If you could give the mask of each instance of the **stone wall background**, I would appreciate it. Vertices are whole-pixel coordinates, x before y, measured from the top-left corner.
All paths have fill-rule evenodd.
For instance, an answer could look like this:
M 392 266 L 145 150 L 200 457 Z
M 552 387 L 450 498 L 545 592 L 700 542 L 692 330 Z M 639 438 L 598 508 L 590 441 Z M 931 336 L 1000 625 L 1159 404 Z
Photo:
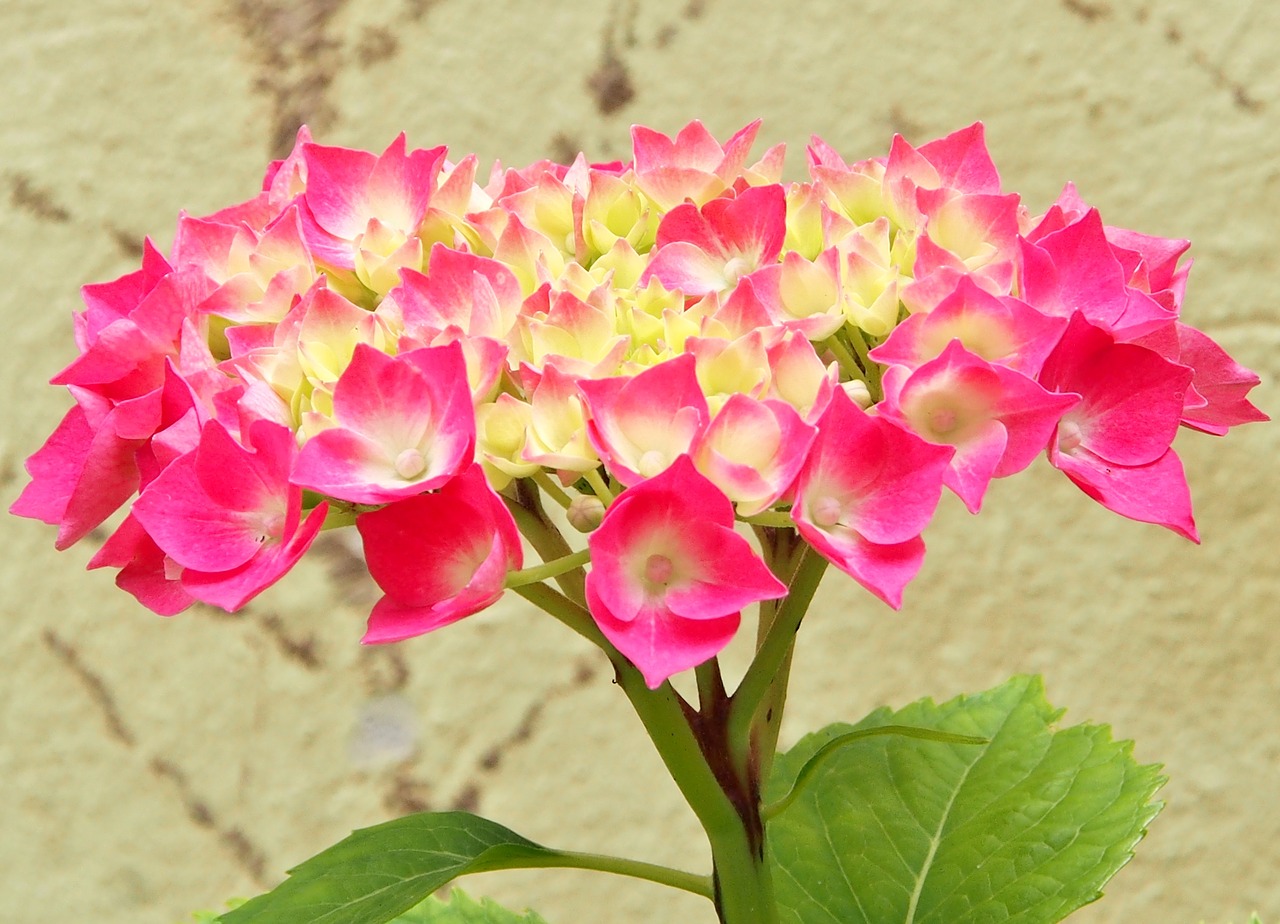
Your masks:
M 598 160 L 625 154 L 633 121 L 672 131 L 697 116 L 720 136 L 764 116 L 763 142 L 789 141 L 794 176 L 812 131 L 853 159 L 885 152 L 894 130 L 919 143 L 981 118 L 1007 186 L 1040 210 L 1070 178 L 1112 223 L 1195 241 L 1196 266 L 1184 314 L 1266 379 L 1255 400 L 1275 416 L 1280 376 L 1280 5 L 1240 0 L 807 1 L 587 0 L 193 0 L 186 4 L 116 0 L 11 0 L 0 7 L 0 306 L 4 324 L 0 492 L 7 507 L 25 482 L 20 466 L 63 414 L 65 395 L 41 384 L 73 355 L 69 319 L 82 285 L 134 269 L 144 234 L 167 247 L 178 208 L 201 214 L 246 197 L 304 119 L 322 141 L 380 149 L 402 128 L 416 146 L 442 144 L 512 164 L 584 150 Z M 49 528 L 3 517 L 0 692 L 0 894 L 12 920 L 168 924 L 228 897 L 268 888 L 288 866 L 357 827 L 420 808 L 471 807 L 545 843 L 631 854 L 693 869 L 706 863 L 695 828 L 598 657 L 515 599 L 438 635 L 371 651 L 356 645 L 372 593 L 349 550 L 333 539 L 236 618 L 200 608 L 168 621 L 144 613 L 103 574 L 81 571 L 102 537 L 55 555 Z M 1277 427 L 1257 424 L 1221 441 L 1189 433 L 1178 441 L 1195 494 L 1203 547 L 1105 513 L 1045 465 L 994 487 L 979 521 L 948 497 L 929 533 L 930 559 L 897 616 L 845 581 L 830 579 L 802 638 L 784 743 L 817 726 L 889 704 L 986 688 L 1014 672 L 1044 672 L 1052 701 L 1072 707 L 1068 719 L 1110 721 L 1143 760 L 1166 762 L 1168 807 L 1105 901 L 1080 912 L 1077 922 L 1243 920 L 1253 908 L 1280 919 L 1280 684 Z M 702 903 L 652 886 L 579 872 L 474 878 L 468 890 L 540 909 L 551 922 L 711 921 Z

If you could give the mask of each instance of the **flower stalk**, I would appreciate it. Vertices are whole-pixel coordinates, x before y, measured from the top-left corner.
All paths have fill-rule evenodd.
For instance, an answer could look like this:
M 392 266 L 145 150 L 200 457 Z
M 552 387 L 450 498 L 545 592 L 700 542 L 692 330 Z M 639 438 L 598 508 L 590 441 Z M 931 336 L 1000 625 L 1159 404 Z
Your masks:
M 521 571 L 509 587 L 600 647 L 612 662 L 619 683 L 671 775 L 705 831 L 711 849 L 713 864 L 711 897 L 722 924 L 769 924 L 779 919 L 768 862 L 765 823 L 761 794 L 780 726 L 795 635 L 827 564 L 791 531 L 764 526 L 759 530 L 766 563 L 786 583 L 787 595 L 776 601 L 762 601 L 759 650 L 735 694 L 727 693 L 717 657 L 695 667 L 698 695 L 696 710 L 667 681 L 651 689 L 640 672 L 603 636 L 584 607 L 542 581 L 560 578 L 587 563 L 587 553 L 556 554 L 569 545 L 537 504 L 536 492 L 516 488 L 522 503 L 509 503 L 529 541 L 551 561 Z

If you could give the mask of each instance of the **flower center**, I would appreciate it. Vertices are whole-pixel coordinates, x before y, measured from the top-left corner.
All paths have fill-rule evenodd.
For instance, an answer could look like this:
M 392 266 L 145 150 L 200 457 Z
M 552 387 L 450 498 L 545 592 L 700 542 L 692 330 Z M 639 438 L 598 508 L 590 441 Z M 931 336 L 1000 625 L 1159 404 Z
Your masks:
M 1060 452 L 1071 452 L 1081 444 L 1083 436 L 1080 426 L 1076 422 L 1063 420 L 1059 426 L 1058 433 L 1058 448 Z
M 665 469 L 667 461 L 663 453 L 657 450 L 650 450 L 643 453 L 637 462 L 639 474 L 646 478 L 653 477 Z
M 751 271 L 751 265 L 749 261 L 742 257 L 734 257 L 729 260 L 726 265 L 724 271 L 724 277 L 727 284 L 727 288 L 731 288 L 735 286 L 742 275 Z
M 258 542 L 263 543 L 281 539 L 283 535 L 286 518 L 284 513 L 273 512 L 271 513 L 263 513 L 258 522 Z
M 402 451 L 397 457 L 394 464 L 395 471 L 402 479 L 413 479 L 421 475 L 426 468 L 426 461 L 424 456 L 417 448 L 410 448 Z
M 674 570 L 674 564 L 669 557 L 659 554 L 653 554 L 648 557 L 645 566 L 645 579 L 649 584 L 667 586 L 672 578 Z
M 958 418 L 956 411 L 949 407 L 938 407 L 929 412 L 929 427 L 935 433 L 941 435 L 951 434 L 958 426 Z
M 837 525 L 843 513 L 843 507 L 837 498 L 830 496 L 824 496 L 817 499 L 812 508 L 812 518 L 816 525 L 823 528 L 827 528 Z

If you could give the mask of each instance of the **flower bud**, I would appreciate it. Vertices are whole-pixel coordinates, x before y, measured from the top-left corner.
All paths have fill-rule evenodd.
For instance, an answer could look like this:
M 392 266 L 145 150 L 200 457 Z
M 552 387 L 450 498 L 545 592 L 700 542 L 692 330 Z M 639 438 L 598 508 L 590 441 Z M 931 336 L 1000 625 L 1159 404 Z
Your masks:
M 841 388 L 854 403 L 864 410 L 869 409 L 873 402 L 867 384 L 860 380 L 851 380 L 840 384 Z
M 579 495 L 573 499 L 566 513 L 568 521 L 574 528 L 583 533 L 589 533 L 595 530 L 603 520 L 605 507 L 601 500 L 593 495 Z

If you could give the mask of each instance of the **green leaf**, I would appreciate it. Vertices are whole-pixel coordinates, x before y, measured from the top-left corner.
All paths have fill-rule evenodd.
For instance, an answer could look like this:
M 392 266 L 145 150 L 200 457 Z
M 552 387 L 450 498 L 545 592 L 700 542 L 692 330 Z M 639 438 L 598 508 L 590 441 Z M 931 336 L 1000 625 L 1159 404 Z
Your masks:
M 826 760 L 843 748 L 867 738 L 884 735 L 893 735 L 947 743 L 976 745 L 987 744 L 988 739 L 908 726 L 888 725 L 859 729 L 838 735 L 828 740 L 804 762 L 796 774 L 790 791 L 775 802 L 763 806 L 762 815 L 767 820 L 784 811 L 804 790 L 809 781 L 823 765 Z
M 296 867 L 279 887 L 218 918 L 222 924 L 386 924 L 423 901 L 427 896 L 459 875 L 506 868 L 559 865 L 562 854 L 538 845 L 493 822 L 464 812 L 415 814 L 353 832 L 349 837 Z
M 994 690 L 937 705 L 927 699 L 895 712 L 882 708 L 855 726 L 835 725 L 808 736 L 777 760 L 764 798 L 771 804 L 788 793 L 812 758 L 830 742 L 859 729 L 901 724 L 990 739 L 983 745 L 948 743 L 898 736 L 870 737 L 830 755 L 806 783 L 794 802 L 768 823 L 768 839 L 783 922 L 797 924 L 1051 924 L 1101 895 L 1101 888 L 1131 857 L 1133 848 L 1161 806 L 1151 798 L 1164 781 L 1157 766 L 1139 766 L 1131 757 L 1131 742 L 1112 742 L 1107 726 L 1079 725 L 1056 731 L 1050 726 L 1062 713 L 1046 703 L 1040 678 L 1017 677 Z
M 395 919 L 394 924 L 546 924 L 543 918 L 530 911 L 521 916 L 506 909 L 487 899 L 477 902 L 460 890 L 454 888 L 447 902 L 434 898 L 428 898 L 426 902 Z

